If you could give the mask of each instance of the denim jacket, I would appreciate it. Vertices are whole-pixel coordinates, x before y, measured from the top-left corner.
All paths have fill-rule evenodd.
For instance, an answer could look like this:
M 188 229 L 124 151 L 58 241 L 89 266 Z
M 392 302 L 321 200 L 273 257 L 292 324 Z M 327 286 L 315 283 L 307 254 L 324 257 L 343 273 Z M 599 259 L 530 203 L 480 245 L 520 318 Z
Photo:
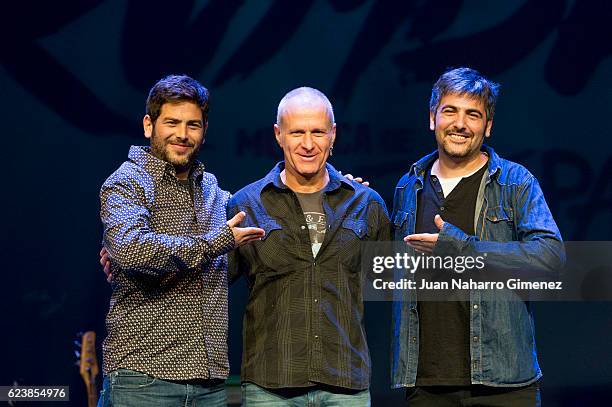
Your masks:
M 476 236 L 470 236 L 446 221 L 440 233 L 434 255 L 487 256 L 486 266 L 509 271 L 526 270 L 544 273 L 558 271 L 565 261 L 565 252 L 560 233 L 547 205 L 539 184 L 532 174 L 523 166 L 501 158 L 489 147 L 483 145 L 483 151 L 489 155 L 488 169 L 483 176 L 478 193 L 474 218 Z M 471 383 L 491 386 L 514 387 L 527 385 L 539 379 L 542 374 L 538 363 L 535 344 L 533 318 L 528 302 L 505 297 L 514 295 L 512 291 L 492 290 L 471 290 L 470 295 L 470 329 Z M 411 387 L 416 384 L 419 346 L 419 320 L 416 295 L 413 290 L 404 290 L 393 305 L 392 360 L 391 368 L 392 388 Z M 417 193 L 422 188 L 425 171 L 437 158 L 437 151 L 414 163 L 409 172 L 400 179 L 395 190 L 392 218 L 395 229 L 395 240 L 401 241 L 404 236 L 415 232 Z M 440 246 L 446 253 L 435 252 Z

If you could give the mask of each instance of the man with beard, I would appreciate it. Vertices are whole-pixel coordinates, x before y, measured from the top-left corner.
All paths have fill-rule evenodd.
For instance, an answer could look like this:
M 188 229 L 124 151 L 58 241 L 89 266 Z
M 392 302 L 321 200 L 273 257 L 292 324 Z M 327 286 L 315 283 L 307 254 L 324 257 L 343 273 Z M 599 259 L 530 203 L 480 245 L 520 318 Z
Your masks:
M 558 270 L 564 262 L 565 254 L 560 234 L 537 181 L 522 165 L 500 158 L 491 147 L 483 145 L 484 139 L 490 137 L 499 85 L 468 68 L 457 68 L 445 72 L 434 85 L 430 102 L 429 122 L 438 146 L 437 151 L 420 159 L 398 183 L 394 198 L 393 218 L 396 239 L 405 241 L 415 250 L 440 256 L 486 256 L 486 267 L 501 272 L 516 271 L 544 273 Z M 542 376 L 538 363 L 534 339 L 533 317 L 528 302 L 522 301 L 511 292 L 490 290 L 473 290 L 450 301 L 417 301 L 415 292 L 404 292 L 402 300 L 395 302 L 393 314 L 392 377 L 394 387 L 409 387 L 407 398 L 409 406 L 456 406 L 467 405 L 532 406 L 541 404 L 537 380 Z
M 264 235 L 262 229 L 238 227 L 246 215 L 240 212 L 226 223 L 226 209 L 229 193 L 220 189 L 214 176 L 206 172 L 196 156 L 204 140 L 207 124 L 209 92 L 200 83 L 187 76 L 172 75 L 162 79 L 153 86 L 148 96 L 143 124 L 145 137 L 150 139 L 151 147 L 131 146 L 127 161 L 105 181 L 101 189 L 101 217 L 104 228 L 105 261 L 109 260 L 113 291 L 106 321 L 108 334 L 103 345 L 105 378 L 100 405 L 127 406 L 163 405 L 226 406 L 226 398 L 223 383 L 229 372 L 227 353 L 227 259 L 224 253 Z
M 370 359 L 363 322 L 361 242 L 390 239 L 390 224 L 384 202 L 374 190 L 347 180 L 327 162 L 336 138 L 336 126 L 332 107 L 327 97 L 315 88 L 302 87 L 289 92 L 279 103 L 274 132 L 285 157 L 264 178 L 243 188 L 229 201 L 229 214 L 245 211 L 249 225 L 256 225 L 266 230 L 265 239 L 240 248 L 230 254 L 230 274 L 245 275 L 249 289 L 249 297 L 244 318 L 242 372 L 243 406 L 369 406 Z

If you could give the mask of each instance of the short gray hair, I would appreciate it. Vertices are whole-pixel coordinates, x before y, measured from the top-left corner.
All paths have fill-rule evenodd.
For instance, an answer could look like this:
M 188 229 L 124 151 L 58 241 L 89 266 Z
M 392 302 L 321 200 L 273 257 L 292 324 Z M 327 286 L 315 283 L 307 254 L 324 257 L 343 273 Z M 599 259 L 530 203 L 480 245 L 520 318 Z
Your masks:
M 286 110 L 286 105 L 290 100 L 297 99 L 301 102 L 307 105 L 317 102 L 322 102 L 326 107 L 328 111 L 328 115 L 330 120 L 330 125 L 335 123 L 333 108 L 331 103 L 325 94 L 315 88 L 307 87 L 299 87 L 288 92 L 281 100 L 278 105 L 276 122 L 279 126 L 282 118 L 282 117 Z

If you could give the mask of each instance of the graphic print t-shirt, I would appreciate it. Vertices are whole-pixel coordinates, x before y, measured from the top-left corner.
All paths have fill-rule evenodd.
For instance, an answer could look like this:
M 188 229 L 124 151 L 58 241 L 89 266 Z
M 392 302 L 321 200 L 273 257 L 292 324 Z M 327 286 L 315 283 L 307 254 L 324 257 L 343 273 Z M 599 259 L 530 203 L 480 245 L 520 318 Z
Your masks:
M 305 217 L 307 227 L 309 231 L 313 256 L 316 257 L 323 242 L 326 230 L 326 216 L 323 209 L 322 202 L 322 191 L 318 191 L 313 193 L 295 193 L 298 199 Z

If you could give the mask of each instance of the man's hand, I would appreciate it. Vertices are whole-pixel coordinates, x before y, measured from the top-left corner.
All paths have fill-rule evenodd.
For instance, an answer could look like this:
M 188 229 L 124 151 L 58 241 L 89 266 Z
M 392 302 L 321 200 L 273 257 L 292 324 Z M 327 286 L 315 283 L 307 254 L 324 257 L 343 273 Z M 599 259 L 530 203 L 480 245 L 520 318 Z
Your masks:
M 350 181 L 354 181 L 359 183 L 365 186 L 369 186 L 369 182 L 362 179 L 362 177 L 353 177 L 352 174 L 348 173 L 350 174 L 343 174 L 345 178 L 346 178 Z M 343 173 L 341 172 L 340 172 L 341 174 Z
M 106 276 L 108 284 L 109 283 L 111 283 L 113 275 L 112 274 L 110 268 L 110 256 L 108 252 L 104 246 L 99 253 L 100 257 L 99 262 L 103 267 L 103 270 Z
M 249 227 L 242 228 L 237 226 L 246 218 L 245 212 L 241 211 L 231 219 L 227 221 L 227 225 L 230 227 L 233 233 L 235 241 L 235 248 L 239 247 L 254 240 L 259 240 L 265 235 L 265 231 L 261 228 Z
M 406 243 L 416 250 L 428 254 L 432 254 L 438 239 L 438 233 L 433 234 L 429 233 L 423 233 L 419 234 L 412 234 L 405 237 L 404 240 Z M 440 215 L 435 215 L 434 222 L 439 231 L 443 228 L 445 222 L 442 219 Z

